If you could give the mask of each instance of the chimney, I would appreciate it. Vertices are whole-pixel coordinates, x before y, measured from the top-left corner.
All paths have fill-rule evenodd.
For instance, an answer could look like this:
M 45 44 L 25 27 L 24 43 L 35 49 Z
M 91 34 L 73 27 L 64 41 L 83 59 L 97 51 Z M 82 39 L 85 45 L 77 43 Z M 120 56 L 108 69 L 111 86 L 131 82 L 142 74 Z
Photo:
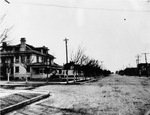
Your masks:
M 5 42 L 4 43 L 3 41 L 2 46 L 4 49 L 7 45 L 7 43 Z
M 20 43 L 21 41 L 20 47 L 20 51 L 26 51 L 26 39 L 25 38 L 21 38 Z

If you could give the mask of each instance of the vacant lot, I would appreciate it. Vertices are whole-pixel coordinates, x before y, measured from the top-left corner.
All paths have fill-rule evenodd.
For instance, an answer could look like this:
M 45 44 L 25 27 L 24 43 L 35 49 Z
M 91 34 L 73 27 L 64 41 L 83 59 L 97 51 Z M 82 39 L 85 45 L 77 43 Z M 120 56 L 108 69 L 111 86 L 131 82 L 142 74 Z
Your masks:
M 128 77 L 126 76 L 111 75 L 111 76 L 101 79 L 99 81 L 91 83 L 86 83 L 82 85 L 54 85 L 42 86 L 35 89 L 34 90 L 34 91 L 43 92 L 47 91 L 51 92 L 51 96 L 50 97 L 46 99 L 30 105 L 16 111 L 9 113 L 9 115 L 48 115 L 52 114 L 61 115 L 111 115 L 142 115 L 149 107 L 150 109 L 150 80 L 147 78 Z

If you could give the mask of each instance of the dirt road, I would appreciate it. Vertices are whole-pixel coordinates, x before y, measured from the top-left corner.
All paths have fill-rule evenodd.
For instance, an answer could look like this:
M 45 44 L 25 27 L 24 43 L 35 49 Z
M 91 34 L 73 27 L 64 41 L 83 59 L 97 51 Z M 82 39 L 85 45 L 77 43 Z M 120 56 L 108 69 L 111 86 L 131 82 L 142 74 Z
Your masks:
M 144 111 L 150 108 L 150 80 L 146 78 L 128 77 L 126 76 L 112 75 L 110 76 L 102 79 L 96 82 L 90 83 L 86 83 L 82 85 L 54 85 L 42 86 L 38 88 L 34 89 L 34 91 L 43 92 L 51 92 L 51 96 L 50 97 L 46 99 L 30 105 L 16 111 L 10 113 L 7 115 L 62 115 L 143 115 Z

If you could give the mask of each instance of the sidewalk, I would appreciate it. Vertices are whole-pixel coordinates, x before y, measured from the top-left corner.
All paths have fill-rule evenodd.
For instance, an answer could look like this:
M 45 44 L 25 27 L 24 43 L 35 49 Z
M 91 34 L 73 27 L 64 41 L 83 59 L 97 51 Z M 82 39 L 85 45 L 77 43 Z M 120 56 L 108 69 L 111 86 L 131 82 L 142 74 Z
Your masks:
M 14 109 L 18 109 L 25 106 L 40 100 L 46 98 L 50 96 L 50 95 L 49 91 L 47 94 L 45 91 L 45 93 L 29 91 L 20 91 L 12 90 L 11 92 L 9 91 L 8 93 L 8 90 L 4 90 L 7 92 L 3 93 L 5 92 L 1 93 L 0 91 L 0 97 L 1 101 L 0 106 L 0 114 L 3 115 L 7 113 L 16 110 Z
M 45 81 L 28 81 L 27 83 L 24 81 L 9 81 L 11 82 L 4 81 L 0 81 L 0 98 L 4 98 L 4 99 L 9 96 L 12 95 L 26 93 L 38 93 L 42 95 L 38 97 L 37 96 L 36 100 L 43 99 L 41 98 L 49 96 L 49 92 L 44 92 L 46 91 L 41 92 L 30 90 L 33 89 L 40 86 L 47 85 L 65 85 L 67 84 L 65 80 L 65 82 L 55 82 L 49 81 L 48 83 Z M 34 102 L 35 99 L 29 99 L 31 100 L 24 101 L 8 107 L 9 108 L 7 108 L 2 109 L 1 107 L 0 112 L 1 114 L 6 112 L 14 110 L 14 109 L 19 107 L 24 106 L 32 102 Z M 68 85 L 76 84 L 80 84 L 86 82 L 90 82 L 90 80 L 85 81 L 82 79 L 75 82 L 77 83 L 74 83 L 74 80 L 72 80 L 68 81 Z
M 12 86 L 10 85 L 19 86 L 28 86 L 26 85 L 31 86 L 35 86 L 39 85 L 37 86 L 44 85 L 60 85 L 67 84 L 67 82 L 65 81 L 47 81 L 49 82 L 43 81 L 30 81 L 30 79 L 27 83 L 24 81 L 9 81 L 11 82 L 4 81 L 0 81 L 0 86 L 5 86 L 3 85 Z M 87 78 L 85 81 L 82 77 L 82 79 L 79 79 L 75 82 L 78 83 L 83 82 L 87 82 L 92 80 L 96 80 L 92 78 L 92 79 Z M 74 82 L 73 78 L 72 80 L 69 80 L 68 83 L 74 83 Z
M 75 83 L 74 80 L 72 80 L 68 81 L 68 84 L 67 83 L 66 81 L 62 82 L 59 82 L 55 81 L 57 82 L 49 81 L 48 83 L 45 81 L 28 81 L 27 83 L 24 81 L 9 81 L 11 82 L 4 81 L 0 81 L 0 97 L 3 96 L 18 92 L 23 91 L 23 92 L 25 91 L 29 91 L 29 92 L 33 90 L 31 89 L 33 89 L 40 86 L 46 85 L 77 85 L 86 83 L 91 82 L 96 80 L 94 79 L 89 79 L 85 80 L 81 79 L 82 80 L 77 80 Z
M 30 89 L 35 89 L 33 88 L 45 85 L 64 85 L 68 83 L 64 82 L 48 82 L 48 83 L 45 81 L 28 81 L 28 83 L 27 83 L 24 81 L 9 81 L 11 82 L 4 81 L 0 81 L 0 98 L 3 97 L 8 96 L 8 95 L 17 93 L 22 92 L 28 92 L 32 93 L 33 91 Z M 74 84 L 74 81 L 68 81 L 69 84 L 67 85 L 71 84 Z M 78 84 L 79 81 L 78 80 L 76 84 Z

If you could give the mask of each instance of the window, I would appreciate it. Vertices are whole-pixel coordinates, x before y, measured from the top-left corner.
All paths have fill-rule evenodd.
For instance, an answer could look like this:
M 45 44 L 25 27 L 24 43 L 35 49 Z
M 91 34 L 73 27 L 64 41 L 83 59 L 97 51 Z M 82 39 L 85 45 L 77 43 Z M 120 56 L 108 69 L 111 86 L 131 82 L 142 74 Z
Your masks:
M 37 62 L 39 62 L 39 56 L 37 56 L 36 60 L 37 58 Z
M 30 63 L 30 55 L 27 55 L 27 63 Z
M 27 66 L 27 72 L 30 72 L 30 66 Z
M 30 59 L 30 55 L 27 55 L 27 59 Z
M 19 73 L 19 66 L 16 66 L 15 69 L 15 73 Z
M 59 70 L 59 74 L 62 74 L 62 70 Z
M 25 55 L 22 55 L 21 58 L 21 63 L 25 63 Z
M 40 68 L 39 73 L 43 73 L 43 69 L 41 69 Z
M 19 63 L 19 56 L 16 56 L 16 58 L 15 62 L 18 63 Z

